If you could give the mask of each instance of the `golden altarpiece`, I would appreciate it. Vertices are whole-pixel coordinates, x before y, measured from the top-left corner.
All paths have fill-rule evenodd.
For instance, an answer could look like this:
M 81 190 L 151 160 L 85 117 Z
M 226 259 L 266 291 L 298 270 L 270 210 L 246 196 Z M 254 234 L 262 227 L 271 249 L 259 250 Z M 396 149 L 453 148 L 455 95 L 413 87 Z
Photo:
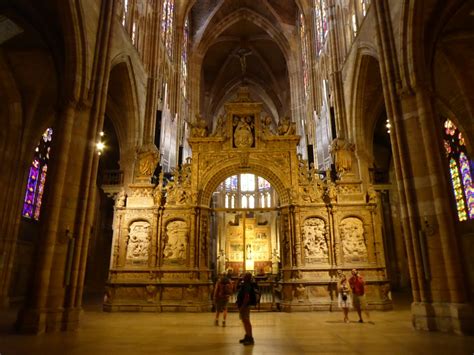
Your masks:
M 163 187 L 162 177 L 156 186 L 150 184 L 151 168 L 157 164 L 158 152 L 146 147 L 137 154 L 135 181 L 117 196 L 114 215 L 112 256 L 103 309 L 110 311 L 206 311 L 211 309 L 212 277 L 216 270 L 231 267 L 235 273 L 248 269 L 272 275 L 280 273 L 283 289 L 282 309 L 286 311 L 330 310 L 337 304 L 337 286 L 340 271 L 349 276 L 351 268 L 358 268 L 365 277 L 368 303 L 374 309 L 391 309 L 385 263 L 380 217 L 377 212 L 377 200 L 371 187 L 365 188 L 361 181 L 348 177 L 333 182 L 325 180 L 296 153 L 299 139 L 289 119 L 282 119 L 277 128 L 271 127 L 271 120 L 261 116 L 262 103 L 251 102 L 245 90 L 241 90 L 236 101 L 225 104 L 226 115 L 220 117 L 213 133 L 209 134 L 203 121 L 198 120 L 188 141 L 192 149 L 192 158 L 174 172 L 174 178 Z M 231 211 L 218 219 L 212 203 L 214 193 L 228 177 L 239 174 L 254 174 L 269 182 L 274 192 L 275 199 L 270 225 L 258 222 L 261 213 L 269 215 L 266 210 L 255 212 L 243 209 Z M 225 240 L 220 240 L 222 233 L 226 234 Z

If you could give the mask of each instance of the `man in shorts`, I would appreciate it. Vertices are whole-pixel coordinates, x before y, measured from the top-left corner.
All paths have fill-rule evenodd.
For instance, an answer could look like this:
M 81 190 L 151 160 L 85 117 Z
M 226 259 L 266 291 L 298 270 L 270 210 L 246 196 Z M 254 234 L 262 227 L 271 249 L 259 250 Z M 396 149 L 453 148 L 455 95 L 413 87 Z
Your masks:
M 350 286 L 352 291 L 353 299 L 353 305 L 357 312 L 359 317 L 359 323 L 363 323 L 362 314 L 363 309 L 365 314 L 370 319 L 369 313 L 367 310 L 367 304 L 365 296 L 365 283 L 363 279 L 360 275 L 357 269 L 352 269 L 352 275 L 349 281 Z
M 237 298 L 237 304 L 239 311 L 239 315 L 244 327 L 245 333 L 244 338 L 238 341 L 244 345 L 254 345 L 254 340 L 252 332 L 252 326 L 250 320 L 250 307 L 252 304 L 252 293 L 255 298 L 255 292 L 254 287 L 255 287 L 252 283 L 252 275 L 249 271 L 244 276 L 241 284 L 239 290 Z

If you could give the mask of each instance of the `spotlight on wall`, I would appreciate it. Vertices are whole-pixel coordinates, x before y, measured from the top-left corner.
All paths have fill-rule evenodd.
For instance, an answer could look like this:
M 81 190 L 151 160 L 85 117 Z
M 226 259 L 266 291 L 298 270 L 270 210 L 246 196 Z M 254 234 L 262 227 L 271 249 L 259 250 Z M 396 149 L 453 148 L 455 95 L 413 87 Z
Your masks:
M 98 155 L 100 156 L 105 148 L 105 144 L 102 140 L 103 136 L 104 136 L 104 132 L 102 130 L 99 135 L 100 135 L 99 141 L 96 143 L 96 147 Z
M 387 117 L 385 126 L 387 129 L 387 133 L 390 134 L 391 132 L 391 125 L 389 120 Z

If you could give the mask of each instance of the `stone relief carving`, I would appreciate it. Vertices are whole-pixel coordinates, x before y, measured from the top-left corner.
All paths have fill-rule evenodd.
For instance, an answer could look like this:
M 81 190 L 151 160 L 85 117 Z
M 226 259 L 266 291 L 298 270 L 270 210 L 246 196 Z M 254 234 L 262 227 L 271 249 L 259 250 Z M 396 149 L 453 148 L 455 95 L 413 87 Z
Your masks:
M 175 220 L 168 223 L 165 228 L 166 232 L 165 238 L 164 240 L 163 257 L 165 261 L 173 261 L 183 263 L 186 261 L 187 250 L 188 246 L 188 236 L 189 230 L 188 226 L 186 222 L 181 220 Z
M 159 151 L 154 144 L 149 144 L 140 148 L 137 153 L 136 177 L 140 179 L 147 178 L 151 178 L 159 161 L 160 156 Z
M 124 189 L 122 188 L 118 194 L 117 195 L 115 201 L 115 205 L 118 209 L 119 208 L 125 207 L 126 199 L 126 194 Z
M 358 184 L 340 184 L 337 186 L 337 190 L 339 194 L 348 194 L 359 193 L 360 191 L 360 185 Z
M 157 288 L 155 285 L 147 285 L 145 288 L 147 300 L 147 302 L 152 303 L 154 302 L 157 294 L 158 289 Z
M 198 115 L 196 115 L 196 121 L 194 124 L 190 124 L 191 126 L 191 137 L 203 138 L 208 136 L 208 132 L 207 123 L 205 119 Z
M 233 136 L 234 140 L 234 146 L 237 148 L 249 148 L 253 146 L 255 140 L 254 133 L 253 129 L 254 129 L 253 116 L 246 116 L 242 117 L 234 116 L 233 122 L 234 132 Z
M 223 115 L 219 115 L 221 116 L 218 116 L 214 132 L 213 132 L 212 136 L 221 136 L 225 138 L 227 137 L 225 129 L 225 116 Z
M 352 154 L 355 149 L 355 145 L 343 139 L 336 138 L 332 143 L 331 142 L 330 151 L 333 156 L 334 162 L 335 160 L 336 170 L 340 178 L 341 177 L 348 173 L 352 172 Z
M 133 261 L 144 261 L 148 260 L 150 239 L 150 223 L 143 221 L 135 221 L 130 226 L 129 237 L 127 247 L 126 259 Z
M 265 116 L 267 117 L 262 118 L 261 122 L 262 128 L 262 134 L 265 135 L 274 135 L 274 134 L 271 127 L 272 123 L 272 118 L 269 116 Z
M 294 290 L 293 295 L 293 300 L 295 300 L 300 303 L 304 303 L 307 299 L 308 298 L 307 291 L 304 285 L 303 284 L 299 284 Z
M 377 202 L 377 193 L 373 186 L 374 185 L 369 185 L 368 189 L 367 190 L 367 203 L 372 204 L 376 204 Z
M 302 233 L 305 261 L 309 264 L 321 262 L 328 262 L 328 245 L 326 223 L 322 218 L 312 217 L 305 220 L 302 229 Z
M 191 163 L 189 158 L 187 163 L 183 164 L 181 168 L 175 168 L 173 171 L 173 180 L 169 181 L 166 186 L 166 205 L 187 205 L 193 203 L 195 196 L 190 192 L 191 178 Z
M 365 234 L 363 223 L 359 218 L 353 217 L 350 217 L 343 219 L 339 226 L 339 231 L 341 239 L 343 252 L 343 257 L 345 262 L 349 262 L 366 261 L 368 256 L 367 249 Z
M 296 133 L 296 126 L 294 122 L 292 122 L 290 118 L 286 116 L 280 119 L 277 129 L 278 135 L 295 135 Z

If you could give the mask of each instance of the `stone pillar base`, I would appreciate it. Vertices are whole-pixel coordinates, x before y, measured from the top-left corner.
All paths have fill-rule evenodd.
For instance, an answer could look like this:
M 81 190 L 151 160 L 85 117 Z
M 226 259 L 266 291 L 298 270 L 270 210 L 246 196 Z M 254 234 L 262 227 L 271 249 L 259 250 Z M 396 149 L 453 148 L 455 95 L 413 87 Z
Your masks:
M 474 334 L 474 312 L 471 304 L 439 303 L 413 302 L 411 307 L 412 313 L 412 320 L 414 329 L 434 331 L 453 332 L 462 335 Z
M 79 328 L 80 316 L 82 312 L 82 308 L 66 309 L 66 310 L 62 308 L 53 310 L 23 309 L 19 312 L 15 326 L 18 332 L 29 334 L 40 334 L 46 332 L 55 332 L 67 330 L 75 330 Z
M 21 333 L 32 334 L 40 334 L 46 332 L 46 324 L 48 313 L 37 309 L 21 309 L 18 315 L 17 320 L 15 326 L 16 330 Z
M 83 312 L 82 308 L 78 307 L 80 308 L 69 308 L 65 309 L 63 316 L 62 325 L 62 330 L 71 331 L 77 330 L 79 328 L 80 320 L 81 316 Z

